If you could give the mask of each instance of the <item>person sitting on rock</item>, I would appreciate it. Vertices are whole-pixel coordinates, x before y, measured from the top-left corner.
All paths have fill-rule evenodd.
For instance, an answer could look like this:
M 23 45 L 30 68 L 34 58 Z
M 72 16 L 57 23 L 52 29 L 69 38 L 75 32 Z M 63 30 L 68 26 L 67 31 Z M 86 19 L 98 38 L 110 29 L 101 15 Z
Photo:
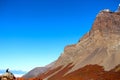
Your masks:
M 6 69 L 6 74 L 5 72 L 2 76 L 2 79 L 0 80 L 15 80 L 16 79 L 14 75 L 12 75 L 14 74 L 10 72 L 9 69 L 10 68 Z
M 9 70 L 9 68 L 7 68 L 6 71 L 6 73 L 10 73 Z

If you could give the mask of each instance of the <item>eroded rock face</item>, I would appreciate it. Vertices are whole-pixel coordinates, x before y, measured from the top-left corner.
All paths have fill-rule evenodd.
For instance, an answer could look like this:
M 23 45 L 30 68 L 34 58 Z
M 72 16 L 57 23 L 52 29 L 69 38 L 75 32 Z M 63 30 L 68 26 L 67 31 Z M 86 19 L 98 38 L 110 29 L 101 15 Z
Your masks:
M 91 30 L 82 38 L 80 40 L 77 44 L 72 45 L 65 47 L 64 52 L 59 58 L 56 63 L 54 67 L 54 68 L 59 66 L 64 65 L 64 66 L 70 64 L 68 63 L 73 63 L 73 65 L 76 65 L 68 72 L 71 72 L 80 68 L 80 67 L 84 67 L 85 65 L 92 64 L 97 64 L 104 67 L 106 69 L 104 70 L 109 70 L 113 68 L 119 64 L 120 64 L 120 12 L 109 12 L 101 11 L 97 16 Z

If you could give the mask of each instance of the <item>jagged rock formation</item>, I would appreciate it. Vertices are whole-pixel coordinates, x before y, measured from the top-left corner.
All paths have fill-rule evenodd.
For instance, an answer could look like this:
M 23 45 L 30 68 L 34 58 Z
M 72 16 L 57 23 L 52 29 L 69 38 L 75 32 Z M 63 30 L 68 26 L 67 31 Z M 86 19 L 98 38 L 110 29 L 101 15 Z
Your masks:
M 45 72 L 51 68 L 54 64 L 56 62 L 54 62 L 50 63 L 51 64 L 44 66 L 46 67 L 37 67 L 28 72 L 27 74 L 23 75 L 23 78 L 31 78 L 36 77 L 41 74 Z
M 70 64 L 68 63 L 73 63 L 73 65 L 76 65 L 68 72 L 71 72 L 80 68 L 80 67 L 84 67 L 85 65 L 92 64 L 97 64 L 102 66 L 106 69 L 104 70 L 109 70 L 113 68 L 119 64 L 120 64 L 120 13 L 118 12 L 114 13 L 114 12 L 101 11 L 97 16 L 91 30 L 76 44 L 65 47 L 64 52 L 59 58 L 56 62 L 54 68 L 62 65 L 64 66 Z
M 65 47 L 64 51 L 58 59 L 52 69 L 50 69 L 54 71 L 52 74 L 46 74 L 51 72 L 52 71 L 48 71 L 43 78 L 40 75 L 38 79 L 41 78 L 41 80 L 57 80 L 55 79 L 63 80 L 88 80 L 93 79 L 97 80 L 98 78 L 100 79 L 107 80 L 111 79 L 112 80 L 116 80 L 120 79 L 119 74 L 120 73 L 115 73 L 120 71 L 120 67 L 115 67 L 118 66 L 120 63 L 120 12 L 114 12 L 103 10 L 98 14 L 90 31 L 82 38 L 81 38 L 77 44 L 71 45 Z M 85 67 L 83 67 L 87 65 L 99 65 L 104 67 L 102 68 L 97 67 L 97 69 L 93 70 L 96 66 L 87 66 L 87 68 Z M 112 72 L 109 70 L 114 69 L 115 72 Z M 54 69 L 59 68 L 55 72 L 54 70 Z M 67 66 L 71 63 L 72 63 L 71 66 Z M 83 76 L 78 76 L 80 74 Z M 96 73 L 100 73 L 101 74 L 96 74 Z M 87 77 L 89 78 L 87 79 L 85 78 Z M 58 67 L 62 66 L 61 68 Z M 89 73 L 88 75 L 86 74 Z M 93 69 L 91 68 L 93 67 Z M 94 78 L 93 76 L 94 74 Z M 87 76 L 91 76 L 89 77 Z M 84 69 L 85 68 L 87 69 Z M 94 72 L 91 72 L 92 71 Z M 97 76 L 98 75 L 100 76 Z M 77 77 L 74 77 L 75 76 Z
M 81 38 L 77 44 L 70 45 L 65 47 L 64 51 L 52 67 L 52 68 L 35 78 L 34 80 L 119 80 L 120 78 L 120 56 L 120 13 L 119 11 L 115 12 L 111 12 L 110 10 L 106 9 L 102 11 L 100 11 L 100 12 L 97 16 L 94 22 L 90 31 L 85 35 Z

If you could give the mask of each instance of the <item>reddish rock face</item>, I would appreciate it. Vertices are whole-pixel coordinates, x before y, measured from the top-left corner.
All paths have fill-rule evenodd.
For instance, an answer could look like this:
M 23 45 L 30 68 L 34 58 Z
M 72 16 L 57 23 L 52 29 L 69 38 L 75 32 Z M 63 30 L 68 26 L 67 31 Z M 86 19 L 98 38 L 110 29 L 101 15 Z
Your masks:
M 102 66 L 94 65 L 87 65 L 83 67 L 68 74 L 66 74 L 68 71 L 69 70 L 74 66 L 70 64 L 65 67 L 63 68 L 62 69 L 59 67 L 55 69 L 51 70 L 46 73 L 41 75 L 36 78 L 31 78 L 28 80 L 120 80 L 120 73 L 119 71 L 115 71 L 118 67 L 118 66 L 115 68 L 109 71 L 104 71 L 104 68 Z M 53 72 L 56 72 L 57 70 L 58 72 L 55 74 Z M 54 74 L 54 75 L 50 76 L 51 74 Z M 58 70 L 60 69 L 62 70 L 58 71 Z M 49 75 L 50 77 L 48 77 Z M 47 77 L 49 78 L 46 78 Z

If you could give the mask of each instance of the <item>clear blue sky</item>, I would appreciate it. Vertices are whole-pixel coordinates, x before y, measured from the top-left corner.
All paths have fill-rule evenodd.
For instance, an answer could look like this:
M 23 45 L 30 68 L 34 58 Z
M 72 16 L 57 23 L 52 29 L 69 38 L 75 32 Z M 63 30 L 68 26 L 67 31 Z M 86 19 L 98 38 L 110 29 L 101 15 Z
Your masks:
M 35 67 L 42 66 L 46 65 L 53 61 L 57 59 L 64 50 L 65 45 L 73 44 L 77 43 L 80 38 L 87 32 L 89 31 L 96 16 L 99 11 L 103 9 L 108 8 L 114 11 L 116 10 L 120 1 L 120 0 L 0 0 L 0 69 L 5 69 L 9 67 L 11 69 L 28 71 Z

